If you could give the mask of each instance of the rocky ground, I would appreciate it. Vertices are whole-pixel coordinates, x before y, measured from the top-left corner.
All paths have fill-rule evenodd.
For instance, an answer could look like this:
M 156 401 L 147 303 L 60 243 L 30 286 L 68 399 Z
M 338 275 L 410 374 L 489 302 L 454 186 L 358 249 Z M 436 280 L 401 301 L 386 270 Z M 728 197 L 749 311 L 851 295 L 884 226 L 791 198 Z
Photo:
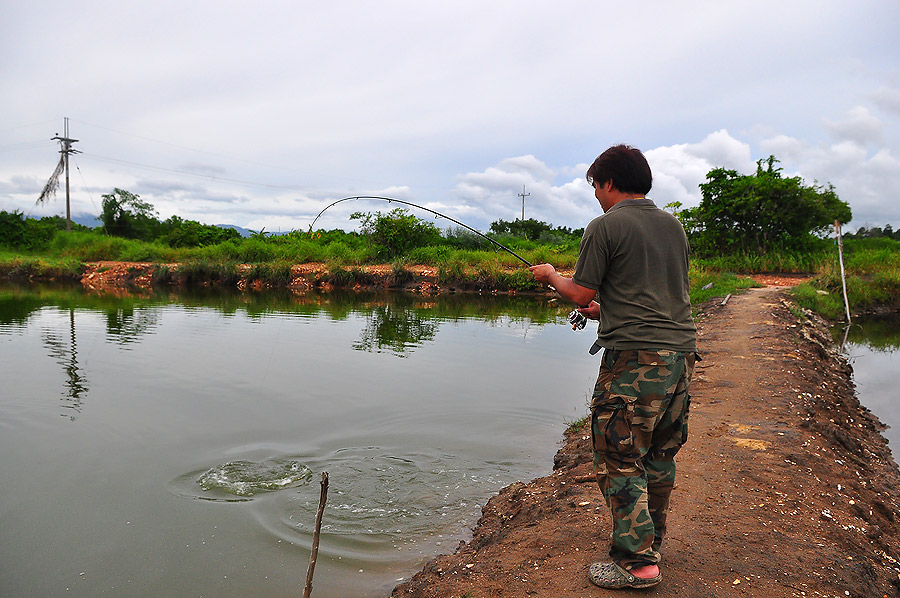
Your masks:
M 823 322 L 796 315 L 780 286 L 785 280 L 761 280 L 770 286 L 708 305 L 698 326 L 701 355 L 693 385 L 689 440 L 679 457 L 679 474 L 661 566 L 664 582 L 650 590 L 607 591 L 594 587 L 587 579 L 588 566 L 606 556 L 609 522 L 606 508 L 592 475 L 587 427 L 567 432 L 551 475 L 505 488 L 488 502 L 469 542 L 461 544 L 455 553 L 431 560 L 418 575 L 394 590 L 392 596 L 484 598 L 538 596 L 566 597 L 660 595 L 698 598 L 725 596 L 766 597 L 900 596 L 900 473 L 880 433 L 884 426 L 856 400 L 848 363 L 834 350 Z

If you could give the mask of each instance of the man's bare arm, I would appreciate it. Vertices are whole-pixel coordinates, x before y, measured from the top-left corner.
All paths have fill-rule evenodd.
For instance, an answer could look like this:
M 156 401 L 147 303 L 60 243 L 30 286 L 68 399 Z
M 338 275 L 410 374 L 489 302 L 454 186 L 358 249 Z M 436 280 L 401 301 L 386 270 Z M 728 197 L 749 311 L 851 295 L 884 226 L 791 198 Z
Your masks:
M 563 297 L 581 307 L 589 306 L 597 291 L 577 284 L 571 279 L 563 276 L 556 272 L 555 268 L 549 264 L 539 264 L 530 267 L 530 270 L 537 281 L 547 284 L 555 288 Z

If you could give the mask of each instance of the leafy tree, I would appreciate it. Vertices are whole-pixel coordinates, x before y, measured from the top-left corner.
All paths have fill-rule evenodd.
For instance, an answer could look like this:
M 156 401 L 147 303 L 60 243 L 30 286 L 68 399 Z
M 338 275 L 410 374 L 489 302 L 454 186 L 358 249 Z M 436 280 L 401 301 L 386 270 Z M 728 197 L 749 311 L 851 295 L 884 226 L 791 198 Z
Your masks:
M 490 230 L 497 235 L 506 235 L 548 244 L 555 244 L 574 240 L 580 240 L 584 229 L 573 230 L 563 226 L 554 227 L 550 224 L 533 219 L 522 220 L 518 219 L 512 222 L 501 220 L 496 221 L 491 224 Z
M 456 248 L 474 250 L 482 249 L 483 247 L 490 243 L 475 233 L 462 227 L 456 226 L 449 227 L 443 231 L 443 236 L 448 245 Z
M 552 225 L 530 218 L 526 220 L 518 219 L 512 222 L 501 220 L 496 221 L 491 224 L 490 230 L 496 234 L 503 235 L 510 235 L 527 239 L 536 240 L 544 233 L 552 230 Z
M 0 245 L 18 249 L 35 250 L 47 249 L 57 231 L 66 230 L 66 220 L 58 216 L 48 216 L 37 219 L 25 217 L 19 210 L 12 212 L 0 211 Z M 72 228 L 76 230 L 87 230 L 84 226 L 73 223 Z
M 850 233 L 845 235 L 846 237 L 853 238 L 870 238 L 885 237 L 897 240 L 900 240 L 900 229 L 894 230 L 891 224 L 886 224 L 883 228 L 879 227 L 874 227 L 868 228 L 864 226 L 857 229 L 856 233 Z
M 12 212 L 0 211 L 0 243 L 6 246 L 13 247 L 22 247 L 27 241 L 27 227 L 24 216 L 19 210 Z
M 350 220 L 361 220 L 361 232 L 373 242 L 380 257 L 387 258 L 395 258 L 403 255 L 413 248 L 440 244 L 442 240 L 440 230 L 433 224 L 408 213 L 404 208 L 397 208 L 385 215 L 380 212 L 370 213 L 356 212 L 350 215 Z
M 144 201 L 137 195 L 125 190 L 115 188 L 113 193 L 103 195 L 101 220 L 103 221 L 104 228 L 109 235 L 148 241 L 154 239 L 160 225 L 156 212 L 152 205 Z
M 795 250 L 804 248 L 818 235 L 825 233 L 836 220 L 844 224 L 851 219 L 851 206 L 839 199 L 832 185 L 825 187 L 818 185 L 806 186 L 799 177 L 783 178 L 775 156 L 757 162 L 757 172 L 752 175 L 742 175 L 735 171 L 717 167 L 708 173 L 706 183 L 700 185 L 702 199 L 699 206 L 681 211 L 679 215 L 687 230 L 693 247 L 700 254 L 741 251 L 765 253 L 773 249 Z
M 192 220 L 185 220 L 177 216 L 172 216 L 159 224 L 159 239 L 172 247 L 193 247 L 215 245 L 230 240 L 236 240 L 242 238 L 238 230 L 203 224 Z

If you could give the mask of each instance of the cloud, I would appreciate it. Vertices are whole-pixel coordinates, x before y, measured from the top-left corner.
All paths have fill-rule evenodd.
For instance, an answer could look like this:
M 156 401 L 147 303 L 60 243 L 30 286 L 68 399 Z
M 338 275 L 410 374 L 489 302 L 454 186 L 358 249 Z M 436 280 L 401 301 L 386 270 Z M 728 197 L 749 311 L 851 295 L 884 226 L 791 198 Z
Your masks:
M 47 180 L 41 180 L 36 177 L 21 175 L 12 175 L 9 180 L 5 181 L 0 180 L 0 194 L 19 195 L 29 194 L 33 195 L 36 200 Z
M 755 160 L 774 153 L 786 169 L 810 180 L 832 181 L 859 214 L 894 216 L 897 173 L 886 172 L 900 154 L 900 47 L 895 42 L 900 5 L 865 2 L 848 11 L 837 4 L 802 0 L 780 7 L 777 22 L 757 6 L 722 3 L 713 8 L 696 1 L 646 10 L 634 4 L 600 8 L 588 2 L 524 3 L 511 12 L 503 3 L 403 3 L 374 7 L 365 3 L 238 6 L 222 12 L 211 2 L 126 3 L 113 12 L 97 0 L 79 4 L 78 37 L 65 45 L 48 44 L 42 31 L 63 30 L 71 21 L 61 1 L 9 3 L 0 49 L 11 58 L 0 65 L 6 87 L 18 92 L 0 96 L 0 208 L 38 214 L 64 211 L 60 198 L 36 210 L 33 201 L 59 157 L 52 137 L 69 115 L 83 173 L 73 173 L 72 201 L 75 212 L 99 213 L 99 196 L 117 187 L 135 192 L 167 214 L 276 228 L 291 220 L 308 221 L 333 199 L 356 193 L 392 195 L 431 206 L 479 227 L 521 216 L 523 185 L 526 216 L 577 229 L 599 209 L 583 179 L 589 162 L 604 146 L 624 139 L 644 149 L 654 170 L 654 200 L 695 205 L 707 171 L 718 166 L 752 173 Z M 601 13 L 608 22 L 641 22 L 645 35 L 637 45 L 627 27 L 589 36 L 582 25 Z M 379 205 L 347 202 L 322 215 L 326 227 L 354 227 L 347 217 L 355 209 L 385 209 Z
M 209 177 L 213 178 L 223 176 L 227 173 L 226 169 L 220 166 L 206 163 L 194 162 L 188 162 L 180 165 L 179 169 L 187 172 Z
M 658 147 L 644 152 L 654 174 L 654 182 L 651 195 L 661 207 L 671 202 L 681 202 L 685 208 L 699 205 L 701 196 L 698 186 L 706 180 L 707 173 L 714 168 L 722 167 L 746 173 L 752 170 L 754 165 L 749 144 L 738 140 L 723 129 L 707 135 L 701 142 Z
M 900 158 L 891 148 L 881 148 L 871 153 L 861 144 L 851 139 L 831 144 L 814 144 L 783 135 L 779 135 L 762 141 L 760 145 L 764 151 L 779 158 L 786 176 L 800 176 L 806 184 L 832 185 L 840 198 L 850 204 L 853 214 L 852 229 L 864 225 L 881 225 L 900 222 L 900 206 L 895 202 L 885 202 L 884 197 L 900 197 Z
M 881 109 L 895 115 L 900 116 L 900 89 L 886 87 L 882 87 L 869 94 L 869 98 Z
M 482 228 L 497 220 L 514 220 L 522 217 L 522 193 L 527 194 L 524 198 L 525 219 L 533 218 L 559 226 L 582 227 L 599 208 L 582 176 L 573 180 L 561 180 L 563 176 L 570 173 L 571 168 L 553 168 L 531 154 L 505 159 L 480 172 L 469 172 L 459 177 L 453 195 L 461 202 L 447 207 L 452 213 L 467 214 Z
M 837 141 L 852 141 L 864 145 L 882 143 L 884 126 L 881 120 L 870 113 L 868 109 L 862 106 L 856 106 L 848 111 L 842 120 L 836 121 L 823 120 L 825 127 Z

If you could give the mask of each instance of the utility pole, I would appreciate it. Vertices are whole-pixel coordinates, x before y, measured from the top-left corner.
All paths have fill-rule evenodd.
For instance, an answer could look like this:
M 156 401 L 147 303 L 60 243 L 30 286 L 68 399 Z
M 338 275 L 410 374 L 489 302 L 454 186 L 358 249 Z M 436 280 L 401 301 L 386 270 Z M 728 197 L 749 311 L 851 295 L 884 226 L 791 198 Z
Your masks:
M 56 140 L 60 142 L 60 152 L 63 157 L 65 171 L 66 193 L 66 230 L 71 232 L 70 186 L 69 179 L 69 155 L 75 153 L 81 153 L 77 150 L 72 149 L 71 145 L 79 140 L 69 138 L 68 123 L 69 119 L 65 116 L 64 121 L 64 137 L 55 136 L 51 140 Z
M 524 223 L 525 217 L 525 197 L 530 196 L 530 193 L 526 193 L 525 190 L 525 185 L 523 185 L 523 189 L 522 193 L 516 194 L 521 197 L 522 197 L 522 216 L 521 218 Z

